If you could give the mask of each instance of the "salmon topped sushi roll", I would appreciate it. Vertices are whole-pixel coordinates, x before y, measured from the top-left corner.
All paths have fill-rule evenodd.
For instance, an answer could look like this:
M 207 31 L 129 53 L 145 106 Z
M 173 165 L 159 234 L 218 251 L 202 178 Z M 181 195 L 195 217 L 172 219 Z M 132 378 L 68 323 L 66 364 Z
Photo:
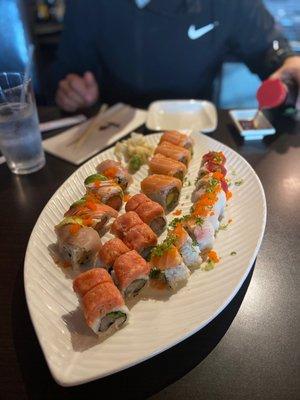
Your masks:
M 193 144 L 194 144 L 193 139 L 189 136 L 185 134 L 181 133 L 177 131 L 165 131 L 162 136 L 160 140 L 160 143 L 166 141 L 178 146 L 183 147 L 189 150 L 192 150 Z
M 120 292 L 116 286 L 111 282 L 104 281 L 100 283 L 89 290 L 82 298 L 82 305 L 86 322 L 89 327 L 97 334 L 100 334 L 106 332 L 112 332 L 122 326 L 128 321 L 129 313 L 128 309 Z
M 116 210 L 120 210 L 123 203 L 123 199 L 124 195 L 122 188 L 118 184 L 112 180 L 109 180 L 104 176 L 100 174 L 93 174 L 85 179 L 84 183 L 88 194 L 91 194 L 97 197 L 102 203 L 106 204 Z
M 153 279 L 158 279 L 166 282 L 171 288 L 175 290 L 180 287 L 184 285 L 187 281 L 190 275 L 189 270 L 183 262 L 182 258 L 178 250 L 174 245 L 174 239 L 170 237 L 152 250 L 150 263 L 152 268 L 151 270 L 150 277 Z
M 123 295 L 127 297 L 134 296 L 144 287 L 148 280 L 148 276 L 150 271 L 150 267 L 149 263 L 144 260 L 135 250 L 133 250 L 119 256 L 116 260 L 113 267 L 114 273 L 114 278 L 117 285 Z
M 171 232 L 170 230 L 170 235 L 175 238 L 174 244 L 179 251 L 185 265 L 189 268 L 195 268 L 201 265 L 202 261 L 199 248 L 196 242 L 193 241 L 187 232 L 184 228 L 182 224 L 178 224 Z
M 57 236 L 57 243 L 59 255 L 63 262 L 69 262 L 74 269 L 87 268 L 93 267 L 99 250 L 102 244 L 98 233 L 92 228 L 85 225 L 85 221 L 77 217 L 67 217 L 59 224 L 55 226 L 55 232 Z
M 106 160 L 102 162 L 96 167 L 96 169 L 98 173 L 103 175 L 109 179 L 111 179 L 115 181 L 118 185 L 120 185 L 123 190 L 124 191 L 128 189 L 133 180 L 131 175 L 125 167 L 123 167 L 119 161 L 111 160 Z
M 179 179 L 165 175 L 154 174 L 145 178 L 141 183 L 141 188 L 144 194 L 154 201 L 158 202 L 164 208 L 166 212 L 173 210 L 179 202 L 180 192 L 182 187 L 182 183 Z
M 103 245 L 99 251 L 98 257 L 99 261 L 101 267 L 108 269 L 112 268 L 113 265 L 116 259 L 121 255 L 131 250 L 123 243 L 123 241 L 118 238 L 114 238 L 103 244 Z
M 145 258 L 147 258 L 152 249 L 157 243 L 157 237 L 150 227 L 147 224 L 143 223 L 142 224 L 136 225 L 129 230 L 126 234 L 123 240 L 124 242 L 130 249 L 135 250 Z
M 185 148 L 181 147 L 169 142 L 165 141 L 161 142 L 156 148 L 154 153 L 157 154 L 161 154 L 165 156 L 181 162 L 187 166 L 191 160 L 191 156 L 190 151 Z
M 134 226 L 143 224 L 143 222 L 137 213 L 133 211 L 129 211 L 121 215 L 116 219 L 112 225 L 111 229 L 111 233 L 118 237 L 118 238 L 123 239 L 128 231 Z
M 105 269 L 101 268 L 94 268 L 80 274 L 74 279 L 73 284 L 73 289 L 79 297 L 83 297 L 87 292 L 100 283 L 106 282 L 113 283 L 113 281 L 109 273 Z
M 163 231 L 166 225 L 166 220 L 163 207 L 158 203 L 153 201 L 149 198 L 143 194 L 137 194 L 132 197 L 127 203 L 125 207 L 126 211 L 134 208 L 135 211 L 139 216 L 144 223 L 148 224 L 151 229 L 158 235 Z M 138 197 L 138 199 L 135 198 Z
M 159 153 L 157 153 L 150 159 L 149 166 L 149 173 L 152 174 L 161 174 L 165 175 L 172 176 L 181 180 L 182 181 L 187 171 L 186 165 L 181 162 L 165 156 Z
M 72 204 L 69 209 L 64 216 L 67 217 L 74 216 L 79 217 L 83 219 L 91 219 L 91 226 L 100 234 L 105 226 L 112 218 L 114 219 L 118 217 L 118 212 L 114 209 L 107 205 L 102 203 L 94 196 L 90 196 L 86 195 L 81 199 Z

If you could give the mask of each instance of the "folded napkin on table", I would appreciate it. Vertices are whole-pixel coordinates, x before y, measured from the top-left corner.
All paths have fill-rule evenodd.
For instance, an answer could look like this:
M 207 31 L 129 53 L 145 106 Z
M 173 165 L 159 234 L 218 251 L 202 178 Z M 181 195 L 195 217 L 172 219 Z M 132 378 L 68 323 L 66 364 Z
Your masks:
M 144 123 L 146 119 L 146 111 L 129 106 L 122 103 L 118 103 L 101 114 L 99 126 L 81 143 L 80 139 L 89 125 L 90 120 L 67 130 L 62 133 L 43 141 L 43 148 L 49 153 L 72 163 L 78 165 L 94 155 L 106 147 L 112 144 L 132 131 Z

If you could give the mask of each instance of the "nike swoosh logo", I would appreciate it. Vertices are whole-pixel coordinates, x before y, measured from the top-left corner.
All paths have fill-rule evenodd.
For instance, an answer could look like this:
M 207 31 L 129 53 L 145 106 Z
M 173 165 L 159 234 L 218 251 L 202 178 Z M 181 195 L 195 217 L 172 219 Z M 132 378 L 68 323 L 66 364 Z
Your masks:
M 195 25 L 191 25 L 188 30 L 188 36 L 191 40 L 195 40 L 203 36 L 212 30 L 217 26 L 219 25 L 219 22 L 217 21 L 214 22 L 209 24 L 203 27 L 196 29 Z

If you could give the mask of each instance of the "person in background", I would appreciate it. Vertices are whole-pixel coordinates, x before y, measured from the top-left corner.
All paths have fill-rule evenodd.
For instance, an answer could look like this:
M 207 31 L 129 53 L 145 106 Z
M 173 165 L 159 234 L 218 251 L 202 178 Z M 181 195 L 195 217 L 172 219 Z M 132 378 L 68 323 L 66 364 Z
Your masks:
M 300 87 L 300 57 L 294 54 L 284 36 L 277 30 L 274 20 L 260 0 L 75 0 L 67 2 L 63 33 L 53 71 L 56 103 L 65 111 L 73 112 L 80 108 L 91 106 L 99 99 L 109 103 L 123 101 L 133 105 L 146 105 L 153 100 L 168 98 L 211 98 L 213 82 L 221 68 L 224 59 L 231 55 L 238 57 L 255 73 L 262 79 L 269 77 L 292 78 Z M 300 109 L 300 95 L 296 107 Z

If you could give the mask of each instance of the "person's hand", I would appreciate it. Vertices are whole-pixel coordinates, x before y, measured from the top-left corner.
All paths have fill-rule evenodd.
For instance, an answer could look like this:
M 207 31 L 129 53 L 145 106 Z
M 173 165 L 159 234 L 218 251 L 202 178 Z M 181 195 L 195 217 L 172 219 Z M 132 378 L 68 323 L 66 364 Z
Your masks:
M 59 82 L 59 85 L 56 93 L 55 100 L 58 106 L 64 110 L 68 112 L 73 112 L 78 109 L 87 107 L 93 105 L 97 101 L 99 94 L 98 84 L 97 83 L 94 76 L 91 72 L 86 72 L 82 77 L 75 74 L 71 74 L 67 75 L 64 79 Z
M 300 56 L 292 56 L 288 58 L 287 58 L 282 66 L 270 76 L 271 80 L 276 78 L 281 79 L 286 79 L 291 78 L 297 83 L 298 87 L 298 95 L 296 103 L 296 109 L 300 111 Z

